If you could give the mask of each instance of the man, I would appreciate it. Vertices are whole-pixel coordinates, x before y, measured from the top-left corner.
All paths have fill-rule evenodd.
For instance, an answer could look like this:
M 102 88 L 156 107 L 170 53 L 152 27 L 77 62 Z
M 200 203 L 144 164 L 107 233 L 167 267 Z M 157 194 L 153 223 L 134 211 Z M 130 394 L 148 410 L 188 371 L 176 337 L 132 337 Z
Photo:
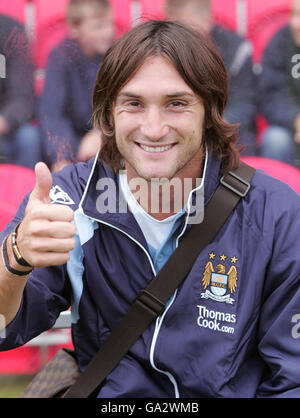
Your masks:
M 193 201 L 203 213 L 201 193 L 206 207 L 217 187 L 222 173 L 240 165 L 236 146 L 236 127 L 222 118 L 227 99 L 227 74 L 221 58 L 207 39 L 197 31 L 180 24 L 162 21 L 150 21 L 136 27 L 117 41 L 105 56 L 97 77 L 93 98 L 95 126 L 101 128 L 103 143 L 99 156 L 88 162 L 69 166 L 52 176 L 43 162 L 36 166 L 37 181 L 34 190 L 26 197 L 14 219 L 1 234 L 6 262 L 0 261 L 0 312 L 7 325 L 0 345 L 1 351 L 19 346 L 53 325 L 60 312 L 72 304 L 72 333 L 81 371 L 85 367 L 116 325 L 127 312 L 140 290 L 144 289 L 165 263 L 191 225 Z M 202 251 L 184 282 L 169 300 L 166 310 L 142 335 L 98 390 L 97 397 L 221 397 L 300 396 L 300 346 L 294 321 L 300 305 L 299 268 L 300 197 L 285 185 L 257 171 L 248 195 L 238 206 L 214 240 Z M 229 270 L 233 265 L 238 273 L 232 291 L 226 288 L 226 298 L 211 298 L 205 285 L 213 270 Z M 187 193 L 173 192 L 169 196 L 170 210 L 162 210 L 163 194 L 153 195 L 152 185 L 172 183 L 175 179 Z M 18 264 L 13 254 L 11 232 L 21 220 L 16 236 L 16 247 L 28 266 Z M 130 209 L 124 208 L 124 200 Z
M 300 100 L 299 77 L 300 29 L 300 0 L 293 0 L 289 23 L 278 31 L 270 41 L 263 55 L 262 72 L 260 79 L 260 90 L 261 106 L 262 112 L 269 125 L 263 136 L 261 154 L 265 157 L 277 159 L 300 167 Z
M 70 0 L 67 7 L 67 19 L 69 30 L 68 37 L 61 42 L 51 53 L 47 64 L 45 86 L 41 98 L 39 112 L 41 132 L 45 157 L 46 160 L 53 171 L 59 170 L 72 161 L 86 161 L 93 157 L 98 150 L 101 138 L 99 132 L 92 129 L 92 117 L 91 100 L 92 90 L 99 65 L 102 61 L 103 55 L 112 43 L 114 26 L 111 6 L 109 0 Z
M 21 165 L 26 166 L 33 169 L 35 165 L 41 158 L 40 145 L 40 141 L 38 133 L 38 129 L 29 123 L 33 119 L 34 107 L 33 66 L 31 59 L 29 47 L 23 26 L 15 20 L 5 15 L 0 15 L 0 153 L 6 163 Z
M 252 57 L 252 47 L 250 43 L 232 31 L 213 23 L 211 0 L 167 0 L 165 3 L 165 15 L 167 19 L 174 20 L 191 25 L 195 28 L 200 30 L 211 38 L 217 47 L 224 61 L 229 77 L 229 100 L 225 112 L 225 119 L 232 123 L 240 123 L 239 134 L 240 142 L 245 146 L 244 155 L 254 155 L 257 153 L 256 144 L 256 123 L 255 119 L 257 111 L 255 89 L 255 76 L 253 70 Z

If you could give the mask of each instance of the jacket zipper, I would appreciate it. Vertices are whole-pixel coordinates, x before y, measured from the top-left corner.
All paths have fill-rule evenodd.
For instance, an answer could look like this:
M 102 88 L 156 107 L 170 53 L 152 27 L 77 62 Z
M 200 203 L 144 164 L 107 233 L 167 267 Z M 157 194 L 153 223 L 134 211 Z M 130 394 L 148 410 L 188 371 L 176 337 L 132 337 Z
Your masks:
M 156 367 L 154 357 L 155 348 L 160 330 L 165 316 L 167 312 L 175 301 L 177 294 L 178 290 L 177 288 L 173 295 L 170 299 L 167 308 L 164 312 L 162 316 L 157 318 L 156 323 L 155 329 L 152 340 L 150 352 L 150 362 L 152 366 L 155 370 L 168 376 L 174 387 L 175 394 L 175 398 L 180 398 L 179 389 L 178 390 L 178 385 L 174 377 L 168 372 L 162 370 Z M 187 215 L 186 220 L 184 227 L 179 235 L 176 240 L 176 249 L 178 246 L 179 240 L 186 230 L 188 217 Z
M 164 317 L 168 310 L 172 304 L 177 294 L 177 289 L 172 298 L 172 301 L 164 312 L 162 316 L 157 318 L 156 323 L 154 334 L 155 340 L 153 336 L 151 345 L 150 356 L 150 362 L 153 368 L 157 371 L 165 375 L 167 375 L 174 387 L 175 397 L 179 399 L 178 385 L 174 377 L 171 373 L 161 370 L 156 367 L 154 363 L 153 357 L 151 357 L 151 352 L 154 356 L 155 343 Z M 143 245 L 133 238 L 131 235 L 111 224 L 98 219 L 92 217 L 85 214 L 81 206 L 80 205 L 79 210 L 84 216 L 86 216 L 92 220 L 100 223 L 110 227 L 124 234 L 139 246 L 144 252 L 146 254 L 152 269 L 154 275 L 157 275 L 150 255 Z M 178 242 L 179 237 L 177 239 L 177 246 Z M 155 342 L 153 346 L 153 341 Z M 153 348 L 153 353 L 152 351 Z
M 178 290 L 177 288 L 173 295 L 170 299 L 167 308 L 164 312 L 162 316 L 157 318 L 156 323 L 155 329 L 152 340 L 150 352 L 150 362 L 153 368 L 159 372 L 165 374 L 169 378 L 172 383 L 174 387 L 175 394 L 175 398 L 180 398 L 180 394 L 179 392 L 178 385 L 174 377 L 171 373 L 158 369 L 155 364 L 154 358 L 155 348 L 160 330 L 164 319 L 167 312 L 175 301 L 177 294 Z M 187 209 L 187 214 L 185 224 L 181 232 L 178 236 L 176 240 L 176 249 L 179 244 L 179 239 L 182 237 L 186 230 L 190 213 L 191 200 L 193 192 L 193 190 L 190 194 L 187 205 L 188 211 Z M 199 189 L 203 187 L 207 164 L 208 158 L 207 160 L 208 151 L 206 147 L 206 156 L 203 173 L 204 172 L 202 181 L 201 185 L 196 188 Z

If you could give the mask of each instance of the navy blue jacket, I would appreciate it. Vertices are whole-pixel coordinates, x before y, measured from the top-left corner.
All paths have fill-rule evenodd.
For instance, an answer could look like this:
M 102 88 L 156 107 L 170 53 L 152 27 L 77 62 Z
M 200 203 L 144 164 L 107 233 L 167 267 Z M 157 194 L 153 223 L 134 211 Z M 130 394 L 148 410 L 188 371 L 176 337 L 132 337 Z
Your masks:
M 107 379 L 99 391 L 99 397 L 300 397 L 300 353 L 298 316 L 300 312 L 300 197 L 286 185 L 257 170 L 253 178 L 251 191 L 239 204 L 214 240 L 200 254 L 185 281 L 176 291 L 163 315 L 146 330 Z M 54 173 L 51 199 L 57 203 L 68 204 L 75 212 L 75 223 L 77 228 L 76 245 L 67 264 L 62 266 L 34 269 L 27 282 L 19 312 L 6 329 L 6 338 L 0 341 L 0 350 L 6 350 L 21 345 L 52 326 L 61 311 L 72 305 L 72 336 L 82 371 L 127 311 L 140 290 L 146 287 L 156 273 L 143 235 L 132 213 L 99 213 L 99 200 L 104 192 L 112 206 L 118 207 L 118 187 L 115 176 L 107 165 L 90 162 L 70 165 L 60 172 Z M 220 175 L 220 162 L 210 155 L 204 185 L 206 206 L 219 183 Z M 219 294 L 214 289 L 215 274 L 210 270 L 209 285 L 205 285 L 204 274 L 210 262 L 216 273 L 221 263 L 226 273 L 221 276 L 227 284 Z M 27 196 L 14 219 L 1 234 L 0 242 L 23 217 Z M 226 281 L 234 265 L 237 273 L 234 290 Z M 109 178 L 111 183 L 110 191 L 99 186 L 99 179 Z M 187 225 L 184 221 L 180 235 L 184 235 Z
M 100 55 L 92 59 L 87 57 L 83 52 L 76 41 L 68 38 L 60 43 L 51 53 L 47 63 L 45 84 L 42 95 L 40 99 L 39 111 L 39 115 L 42 137 L 46 158 L 52 165 L 59 159 L 66 159 L 74 162 L 81 138 L 93 127 L 92 120 L 92 93 L 98 69 L 103 57 L 104 56 Z

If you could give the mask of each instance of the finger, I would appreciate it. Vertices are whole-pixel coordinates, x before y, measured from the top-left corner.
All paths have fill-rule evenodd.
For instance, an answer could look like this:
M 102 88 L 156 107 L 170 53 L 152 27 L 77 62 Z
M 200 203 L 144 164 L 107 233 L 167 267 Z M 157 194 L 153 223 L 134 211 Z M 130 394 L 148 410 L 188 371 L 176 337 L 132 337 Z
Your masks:
M 74 224 L 69 222 L 57 221 L 40 220 L 32 221 L 31 230 L 34 236 L 54 238 L 73 238 L 76 234 L 76 228 Z
M 73 238 L 76 234 L 76 228 L 74 224 L 69 222 L 56 222 L 54 221 L 49 224 L 48 231 L 48 236 L 54 238 Z
M 74 218 L 74 211 L 69 207 L 64 205 L 54 204 L 48 204 L 46 205 L 37 205 L 31 209 L 31 215 L 32 219 L 44 219 L 49 221 L 72 222 Z
M 53 238 L 46 238 L 40 237 L 42 238 L 36 239 L 32 244 L 30 250 L 35 253 L 45 252 L 64 253 L 72 251 L 75 247 L 75 240 L 72 238 L 61 239 Z
M 70 254 L 69 252 L 63 253 L 58 253 L 52 252 L 44 253 L 42 252 L 33 257 L 31 264 L 35 267 L 42 267 L 55 266 L 62 265 L 68 262 L 70 258 Z
M 74 212 L 70 207 L 63 205 L 55 204 L 51 204 L 51 208 L 49 211 L 49 218 L 47 218 L 51 221 L 57 221 L 72 222 L 74 218 Z
M 50 190 L 52 186 L 52 176 L 50 171 L 46 164 L 42 162 L 38 162 L 35 167 L 36 183 L 34 188 L 31 194 L 31 196 L 37 199 L 43 203 L 50 203 L 50 197 L 49 199 Z

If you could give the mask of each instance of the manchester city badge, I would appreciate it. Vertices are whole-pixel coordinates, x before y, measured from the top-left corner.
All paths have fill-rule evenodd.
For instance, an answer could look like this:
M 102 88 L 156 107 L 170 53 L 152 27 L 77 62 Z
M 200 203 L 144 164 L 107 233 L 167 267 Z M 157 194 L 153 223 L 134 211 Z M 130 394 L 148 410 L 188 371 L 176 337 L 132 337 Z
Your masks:
M 202 282 L 205 292 L 201 294 L 201 298 L 210 299 L 214 300 L 218 302 L 223 302 L 232 304 L 236 301 L 230 296 L 237 291 L 237 286 L 238 274 L 236 265 L 235 265 L 238 260 L 235 256 L 230 259 L 232 264 L 226 274 L 226 268 L 224 264 L 219 263 L 214 268 L 213 262 L 216 256 L 213 252 L 209 254 L 209 259 L 213 261 L 208 261 L 205 268 L 202 280 Z M 225 262 L 227 256 L 223 253 L 220 257 L 221 261 Z

